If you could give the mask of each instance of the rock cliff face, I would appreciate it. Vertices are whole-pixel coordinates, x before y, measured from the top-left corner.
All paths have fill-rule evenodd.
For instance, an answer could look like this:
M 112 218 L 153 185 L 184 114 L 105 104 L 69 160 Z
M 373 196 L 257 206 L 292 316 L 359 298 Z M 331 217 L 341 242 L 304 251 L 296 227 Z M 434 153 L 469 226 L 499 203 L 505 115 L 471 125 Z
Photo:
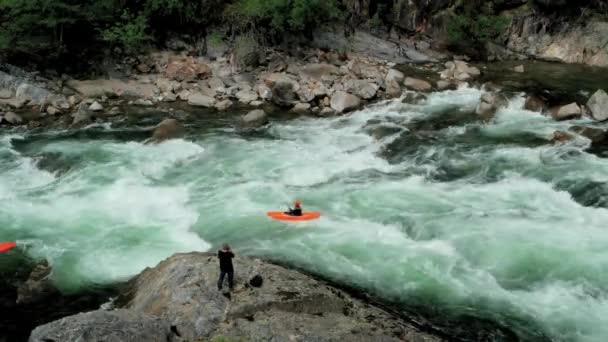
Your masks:
M 345 293 L 301 273 L 255 259 L 239 258 L 235 260 L 235 289 L 229 294 L 217 291 L 217 260 L 215 256 L 207 253 L 190 253 L 174 255 L 153 268 L 145 270 L 130 283 L 127 291 L 115 304 L 123 308 L 107 311 L 100 310 L 68 317 L 36 328 L 31 334 L 30 341 L 96 341 L 100 340 L 111 341 L 191 341 L 212 339 L 221 336 L 237 340 L 260 341 L 439 341 L 439 338 L 420 332 L 410 324 L 378 308 L 355 299 Z
M 391 36 L 409 40 L 412 34 L 419 33 L 432 36 L 438 43 L 445 36 L 447 25 L 455 14 L 473 10 L 473 17 L 483 14 L 504 15 L 511 19 L 509 27 L 500 42 L 487 46 L 489 59 L 533 58 L 570 63 L 586 64 L 595 66 L 608 67 L 608 21 L 606 20 L 608 12 L 608 2 L 600 0 L 566 1 L 560 0 L 492 0 L 488 1 L 472 0 L 466 1 L 444 0 L 345 0 L 345 6 L 355 17 L 363 21 L 376 17 L 386 24 Z

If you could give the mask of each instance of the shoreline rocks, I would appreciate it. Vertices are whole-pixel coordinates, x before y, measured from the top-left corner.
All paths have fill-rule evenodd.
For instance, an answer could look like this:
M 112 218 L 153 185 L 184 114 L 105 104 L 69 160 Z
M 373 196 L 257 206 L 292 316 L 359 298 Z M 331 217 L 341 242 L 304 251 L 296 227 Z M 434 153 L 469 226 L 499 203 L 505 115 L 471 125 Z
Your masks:
M 127 79 L 70 80 L 69 77 L 62 78 L 63 90 L 70 93 L 69 97 L 51 97 L 39 108 L 27 107 L 33 103 L 29 100 L 19 100 L 16 95 L 29 92 L 25 86 L 17 93 L 1 87 L 2 97 L 12 97 L 0 100 L 0 115 L 3 102 L 16 108 L 16 112 L 39 111 L 49 117 L 35 124 L 44 125 L 54 122 L 60 125 L 69 121 L 62 118 L 71 112 L 72 117 L 67 128 L 79 128 L 89 123 L 102 122 L 121 114 L 130 114 L 124 109 L 124 104 L 140 107 L 152 107 L 183 100 L 190 106 L 208 108 L 222 112 L 229 110 L 236 103 L 246 106 L 253 107 L 269 104 L 304 115 L 311 113 L 321 116 L 347 113 L 369 103 L 387 98 L 400 98 L 407 86 L 426 91 L 433 89 L 428 81 L 409 77 L 403 72 L 394 68 L 394 63 L 366 56 L 350 54 L 337 58 L 326 59 L 331 53 L 309 50 L 309 54 L 317 54 L 317 57 L 286 56 L 279 52 L 270 50 L 267 56 L 268 64 L 245 72 L 236 71 L 228 58 L 210 60 L 179 55 L 169 51 L 154 53 L 138 60 L 145 60 L 147 68 L 133 65 L 141 73 L 132 75 Z M 23 116 L 21 121 L 5 113 L 2 123 L 14 125 L 29 124 L 31 115 Z
M 145 340 L 156 341 L 159 337 L 164 341 L 181 341 L 210 340 L 221 337 L 235 339 L 268 341 L 273 340 L 290 341 L 297 336 L 297 340 L 334 341 L 338 340 L 351 341 L 442 341 L 441 338 L 420 331 L 411 324 L 378 307 L 353 298 L 347 293 L 301 273 L 256 259 L 236 257 L 235 289 L 227 295 L 217 290 L 217 257 L 208 253 L 175 254 L 153 268 L 148 268 L 130 281 L 122 295 L 115 301 L 116 309 L 106 311 L 102 310 L 66 317 L 36 328 L 30 336 L 29 342 L 41 342 L 49 339 L 64 340 L 94 341 L 106 336 L 114 336 L 128 340 Z

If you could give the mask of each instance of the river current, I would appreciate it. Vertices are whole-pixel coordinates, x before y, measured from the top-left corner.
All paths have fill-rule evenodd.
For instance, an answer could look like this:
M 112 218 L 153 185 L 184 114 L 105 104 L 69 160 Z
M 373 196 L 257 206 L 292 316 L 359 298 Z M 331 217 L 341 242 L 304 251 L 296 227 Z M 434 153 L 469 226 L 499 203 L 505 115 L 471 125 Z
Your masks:
M 523 110 L 523 98 L 516 95 L 491 123 L 479 122 L 472 113 L 482 92 L 475 88 L 433 93 L 422 103 L 413 105 L 391 100 L 342 117 L 277 119 L 265 134 L 238 135 L 225 117 L 203 127 L 192 125 L 186 138 L 155 145 L 143 145 L 140 139 L 124 139 L 130 134 L 108 126 L 95 126 L 84 129 L 100 133 L 76 136 L 60 132 L 21 133 L 0 131 L 0 240 L 16 240 L 26 255 L 48 259 L 53 268 L 53 282 L 67 291 L 124 280 L 176 252 L 212 250 L 225 241 L 232 245 L 236 252 L 284 262 L 341 282 L 357 286 L 381 297 L 409 305 L 426 306 L 449 315 L 467 314 L 503 323 L 525 340 L 547 337 L 556 341 L 608 341 L 608 159 L 588 152 L 589 141 L 581 138 L 558 147 L 549 142 L 555 129 L 566 130 L 573 122 L 557 122 L 538 113 Z M 304 209 L 323 212 L 319 220 L 303 223 L 271 221 L 264 212 L 283 209 L 295 199 L 302 201 Z M 577 124 L 599 125 L 582 118 Z

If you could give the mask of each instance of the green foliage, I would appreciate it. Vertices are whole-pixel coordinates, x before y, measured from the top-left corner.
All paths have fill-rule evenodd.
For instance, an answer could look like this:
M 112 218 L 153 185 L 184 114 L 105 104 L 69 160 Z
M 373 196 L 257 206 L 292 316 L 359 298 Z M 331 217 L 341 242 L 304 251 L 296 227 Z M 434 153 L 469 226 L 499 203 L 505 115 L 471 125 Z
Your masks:
M 122 46 L 127 53 L 136 53 L 154 38 L 162 38 L 169 31 L 205 34 L 205 27 L 219 19 L 224 7 L 224 0 L 44 0 L 0 0 L 0 52 L 9 55 L 27 54 L 40 56 L 40 59 L 60 58 L 89 49 L 99 49 L 105 45 Z
M 0 49 L 10 49 L 22 51 L 37 51 L 51 49 L 57 52 L 64 47 L 65 32 L 80 21 L 87 20 L 81 10 L 82 5 L 75 1 L 16 0 L 0 0 Z
M 256 25 L 268 25 L 278 32 L 293 32 L 302 31 L 329 20 L 340 18 L 341 14 L 336 0 L 239 0 L 227 10 L 228 14 L 233 17 L 238 17 L 242 18 L 244 22 Z
M 142 48 L 145 43 L 151 39 L 151 36 L 147 35 L 148 25 L 146 17 L 142 15 L 136 16 L 131 15 L 128 11 L 124 11 L 121 17 L 121 22 L 119 22 L 107 29 L 101 31 L 101 35 L 103 40 L 115 45 L 117 45 L 124 49 L 128 53 L 135 53 Z
M 451 44 L 469 43 L 480 44 L 499 38 L 505 31 L 508 27 L 510 22 L 509 18 L 504 16 L 484 15 L 473 16 L 465 15 L 455 15 L 447 25 L 447 35 L 448 39 Z
M 211 32 L 207 37 L 207 41 L 210 46 L 215 47 L 221 46 L 223 43 L 223 35 L 217 32 Z
M 373 17 L 368 20 L 368 25 L 372 28 L 378 28 L 382 26 L 383 24 L 382 20 L 380 18 L 378 13 L 376 13 Z

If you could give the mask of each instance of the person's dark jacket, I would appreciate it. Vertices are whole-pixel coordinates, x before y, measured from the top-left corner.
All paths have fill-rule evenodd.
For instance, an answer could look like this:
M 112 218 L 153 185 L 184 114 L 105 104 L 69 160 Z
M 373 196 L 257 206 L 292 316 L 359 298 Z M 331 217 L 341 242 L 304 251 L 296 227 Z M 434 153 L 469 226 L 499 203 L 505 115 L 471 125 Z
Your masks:
M 218 253 L 218 257 L 220 261 L 220 270 L 223 271 L 232 272 L 233 270 L 232 258 L 234 258 L 234 254 L 230 251 L 219 250 Z
M 287 213 L 288 215 L 295 216 L 302 216 L 302 209 L 299 207 L 295 207 L 297 208 L 289 208 L 289 211 Z

